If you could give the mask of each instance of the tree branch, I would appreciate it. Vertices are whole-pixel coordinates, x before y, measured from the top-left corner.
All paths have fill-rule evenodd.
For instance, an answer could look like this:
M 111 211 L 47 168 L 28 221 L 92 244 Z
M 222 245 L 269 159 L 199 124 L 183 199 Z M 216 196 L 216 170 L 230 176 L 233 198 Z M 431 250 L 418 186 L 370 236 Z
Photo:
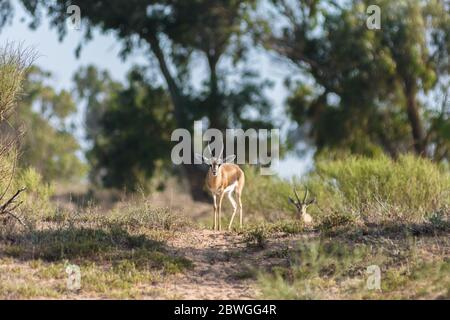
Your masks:
M 7 201 L 2 205 L 0 207 L 0 215 L 5 214 L 6 214 L 14 218 L 24 226 L 26 226 L 24 222 L 11 211 L 15 210 L 22 202 L 20 202 L 15 205 L 11 208 L 7 208 L 12 204 L 13 204 L 15 200 L 26 188 L 22 188 L 18 190 L 17 190 L 15 194 Z
M 174 107 L 175 118 L 180 126 L 183 120 L 182 113 L 183 101 L 182 96 L 182 92 L 174 77 L 172 75 L 170 71 L 159 42 L 157 35 L 153 34 L 148 34 L 144 37 L 150 45 L 151 50 L 155 56 L 157 60 L 160 67 L 161 72 L 166 81 L 170 95 L 171 95 Z

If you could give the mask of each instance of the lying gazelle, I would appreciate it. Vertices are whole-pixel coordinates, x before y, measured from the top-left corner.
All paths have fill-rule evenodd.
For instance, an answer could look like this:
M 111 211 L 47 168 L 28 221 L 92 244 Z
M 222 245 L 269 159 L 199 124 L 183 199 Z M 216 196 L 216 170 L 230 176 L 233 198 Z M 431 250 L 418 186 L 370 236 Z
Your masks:
M 313 220 L 311 216 L 308 214 L 306 210 L 307 210 L 308 206 L 316 202 L 315 198 L 308 200 L 307 200 L 309 192 L 307 187 L 305 187 L 305 193 L 303 199 L 304 200 L 300 200 L 299 196 L 295 187 L 294 185 L 293 190 L 297 201 L 296 201 L 290 197 L 289 196 L 289 200 L 297 209 L 297 217 L 298 219 L 302 219 L 305 224 L 312 224 Z
M 242 205 L 241 196 L 245 181 L 245 177 L 244 172 L 240 169 L 238 165 L 231 163 L 235 159 L 235 155 L 231 155 L 222 160 L 223 146 L 219 156 L 217 158 L 212 156 L 212 152 L 208 143 L 208 148 L 212 158 L 210 158 L 197 154 L 194 155 L 199 159 L 204 160 L 210 167 L 206 179 L 206 185 L 213 197 L 214 207 L 214 221 L 213 226 L 214 230 L 221 230 L 221 210 L 223 198 L 226 192 L 233 209 L 233 213 L 228 228 L 230 231 L 232 226 L 235 215 L 239 205 L 240 223 L 240 227 L 241 229 L 243 224 Z M 236 191 L 237 203 L 233 196 L 233 191 Z

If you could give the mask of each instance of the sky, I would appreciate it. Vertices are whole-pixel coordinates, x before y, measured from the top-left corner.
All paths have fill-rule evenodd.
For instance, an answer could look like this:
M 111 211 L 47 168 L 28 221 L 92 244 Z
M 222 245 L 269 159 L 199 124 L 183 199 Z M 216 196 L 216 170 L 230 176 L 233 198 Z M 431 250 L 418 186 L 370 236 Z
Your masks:
M 105 35 L 95 32 L 92 40 L 83 47 L 79 58 L 75 58 L 75 50 L 80 41 L 82 41 L 83 30 L 68 30 L 67 36 L 60 43 L 55 29 L 50 29 L 48 21 L 44 18 L 41 24 L 35 31 L 28 28 L 29 18 L 20 4 L 16 3 L 14 19 L 11 24 L 5 26 L 0 32 L 0 44 L 9 41 L 20 42 L 26 47 L 33 47 L 39 54 L 36 64 L 45 70 L 51 72 L 53 76 L 49 84 L 58 89 L 70 90 L 72 86 L 71 80 L 74 73 L 84 66 L 91 64 L 95 65 L 100 69 L 107 69 L 114 80 L 123 81 L 128 70 L 134 65 L 149 65 L 148 58 L 141 52 L 132 53 L 124 62 L 118 55 L 121 45 L 118 39 L 112 34 Z M 283 84 L 283 80 L 289 72 L 286 65 L 261 52 L 254 52 L 249 62 L 260 71 L 261 76 L 272 81 L 275 85 L 266 93 L 274 106 L 274 114 L 282 124 L 281 132 L 285 131 L 290 124 L 283 111 L 283 104 L 287 95 L 287 91 Z M 303 175 L 312 165 L 312 152 L 308 152 L 305 157 L 299 158 L 294 155 L 289 155 L 281 161 L 276 171 L 284 178 L 288 178 L 294 175 Z M 83 109 L 79 107 L 79 112 L 76 120 L 77 128 L 77 137 L 83 146 Z M 200 83 L 203 70 L 199 67 L 193 74 L 193 82 Z

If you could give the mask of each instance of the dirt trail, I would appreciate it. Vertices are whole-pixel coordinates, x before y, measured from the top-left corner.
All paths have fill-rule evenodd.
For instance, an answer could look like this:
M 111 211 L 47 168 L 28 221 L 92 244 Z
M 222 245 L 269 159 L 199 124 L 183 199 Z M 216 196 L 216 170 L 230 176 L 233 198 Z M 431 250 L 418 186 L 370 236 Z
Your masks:
M 299 235 L 294 237 L 282 235 L 270 239 L 264 249 L 249 247 L 244 241 L 243 236 L 235 232 L 221 232 L 209 230 L 192 230 L 181 234 L 167 242 L 170 250 L 191 260 L 194 265 L 192 269 L 176 276 L 163 284 L 163 289 L 168 298 L 185 299 L 248 299 L 257 298 L 260 293 L 256 284 L 256 269 L 269 269 L 272 265 L 285 263 L 285 259 L 279 258 L 274 253 L 286 248 L 291 248 L 297 244 L 300 239 L 306 237 Z
M 175 253 L 182 255 L 193 262 L 193 268 L 183 274 L 178 275 L 165 284 L 164 289 L 167 295 L 182 299 L 248 299 L 256 297 L 258 292 L 254 287 L 254 280 L 250 279 L 239 279 L 239 275 L 249 263 L 253 264 L 256 257 L 248 253 L 246 249 L 246 245 L 243 241 L 242 236 L 235 233 L 221 232 L 209 230 L 194 230 L 181 234 L 167 243 Z

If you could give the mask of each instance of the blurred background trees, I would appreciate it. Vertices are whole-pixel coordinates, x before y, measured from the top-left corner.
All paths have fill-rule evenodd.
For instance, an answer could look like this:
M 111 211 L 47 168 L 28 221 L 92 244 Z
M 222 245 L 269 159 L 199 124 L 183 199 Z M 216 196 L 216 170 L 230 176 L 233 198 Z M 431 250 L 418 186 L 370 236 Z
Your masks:
M 287 102 L 288 111 L 294 120 L 303 125 L 309 122 L 308 133 L 319 150 L 346 149 L 351 152 L 369 155 L 385 152 L 396 158 L 399 153 L 412 152 L 441 160 L 448 153 L 445 141 L 450 137 L 439 134 L 442 140 L 436 140 L 436 130 L 443 132 L 436 123 L 448 112 L 448 100 L 437 102 L 425 98 L 430 91 L 443 89 L 446 97 L 448 92 L 449 56 L 449 27 L 450 23 L 449 4 L 443 1 L 344 1 L 339 3 L 332 1 L 297 1 L 273 1 L 280 16 L 284 18 L 285 25 L 266 37 L 264 45 L 296 65 L 304 78 L 287 84 L 293 91 Z M 381 30 L 370 30 L 364 22 L 367 17 L 366 10 L 369 5 L 378 5 L 381 10 Z
M 171 149 L 170 136 L 175 127 L 174 119 L 170 115 L 171 104 L 169 94 L 160 86 L 154 86 L 145 76 L 145 70 L 137 68 L 130 71 L 127 78 L 127 83 L 123 84 L 113 81 L 107 71 L 101 72 L 93 66 L 89 66 L 75 74 L 74 79 L 78 98 L 87 102 L 86 125 L 87 141 L 91 144 L 86 155 L 91 169 L 90 174 L 91 181 L 107 187 L 124 187 L 130 190 L 134 190 L 138 187 L 145 188 L 156 169 L 163 169 L 163 163 L 170 163 L 170 154 L 166 152 Z
M 134 48 L 147 48 L 150 60 L 154 60 L 166 85 L 168 95 L 171 102 L 171 112 L 166 115 L 173 118 L 177 127 L 192 129 L 194 119 L 207 118 L 209 126 L 223 130 L 228 127 L 266 127 L 270 125 L 269 106 L 263 94 L 263 90 L 267 83 L 257 78 L 257 74 L 252 70 L 238 68 L 239 62 L 245 59 L 250 39 L 247 35 L 251 29 L 253 22 L 250 18 L 250 12 L 255 9 L 257 1 L 216 0 L 190 1 L 152 1 L 136 0 L 125 2 L 119 0 L 111 1 L 86 1 L 73 2 L 83 9 L 82 19 L 86 28 L 85 39 L 90 40 L 92 28 L 98 28 L 105 32 L 114 32 L 123 43 L 122 55 L 126 57 Z M 47 14 L 51 22 L 57 28 L 61 39 L 66 35 L 66 11 L 70 1 L 55 1 L 50 3 L 42 1 L 23 1 L 24 6 L 35 18 L 33 25 L 38 25 L 43 14 Z M 184 167 L 194 197 L 202 198 L 201 188 L 203 181 L 197 167 L 189 165 Z M 201 59 L 205 60 L 209 76 L 205 78 L 200 89 L 195 89 L 192 84 L 192 74 Z M 235 73 L 239 80 L 231 84 L 225 80 L 230 73 Z M 253 117 L 247 117 L 248 109 L 253 110 Z
M 252 59 L 255 50 L 271 56 L 281 67 L 289 68 L 285 83 L 290 93 L 284 105 L 287 117 L 299 126 L 289 137 L 295 137 L 288 145 L 294 146 L 302 139 L 317 148 L 316 157 L 337 157 L 345 153 L 373 156 L 386 154 L 395 159 L 402 154 L 412 152 L 439 162 L 448 161 L 450 141 L 448 86 L 449 82 L 450 10 L 448 1 L 438 0 L 423 1 L 351 0 L 343 1 L 321 0 L 301 1 L 279 0 L 262 1 L 212 0 L 167 0 L 159 1 L 137 0 L 124 1 L 116 0 L 44 1 L 20 1 L 32 18 L 31 28 L 36 28 L 45 16 L 62 39 L 67 35 L 67 7 L 73 3 L 81 7 L 84 38 L 75 53 L 80 54 L 84 44 L 92 39 L 93 31 L 113 32 L 122 45 L 121 54 L 125 60 L 135 49 L 145 53 L 149 63 L 132 69 L 123 83 L 113 80 L 107 70 L 99 70 L 94 66 L 87 66 L 74 75 L 72 92 L 55 90 L 44 83 L 49 74 L 35 67 L 28 74 L 25 86 L 26 93 L 17 116 L 34 135 L 24 138 L 22 162 L 37 167 L 46 179 L 80 177 L 83 166 L 76 154 L 79 147 L 70 124 L 70 119 L 78 108 L 85 107 L 85 154 L 91 181 L 105 186 L 132 189 L 146 185 L 151 177 L 170 167 L 170 132 L 177 127 L 192 129 L 193 120 L 202 120 L 212 128 L 270 128 L 277 125 L 266 89 L 271 84 L 262 77 Z M 204 177 L 195 166 L 185 166 L 185 170 L 193 195 L 198 197 Z M 366 25 L 368 5 L 378 5 L 381 10 L 381 29 L 370 30 Z M 0 7 L 0 26 L 11 19 L 13 12 L 9 1 L 4 1 Z M 194 85 L 199 73 L 201 81 L 200 85 Z

